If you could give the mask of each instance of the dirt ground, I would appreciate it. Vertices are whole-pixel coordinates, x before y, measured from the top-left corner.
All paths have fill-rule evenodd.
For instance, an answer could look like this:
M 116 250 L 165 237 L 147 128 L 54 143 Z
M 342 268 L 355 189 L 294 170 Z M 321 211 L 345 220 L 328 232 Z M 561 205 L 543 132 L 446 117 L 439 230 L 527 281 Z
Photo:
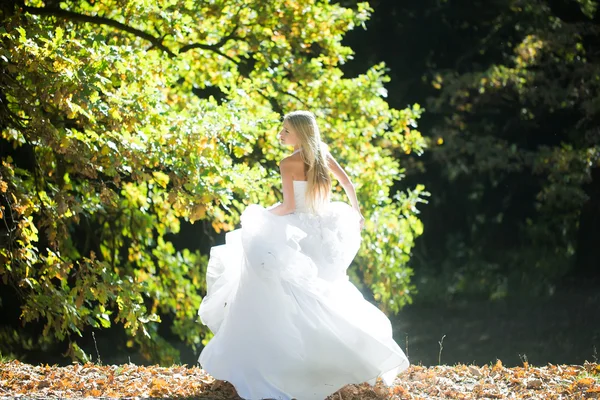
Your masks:
M 490 302 L 464 301 L 460 303 L 431 306 L 407 307 L 394 319 L 395 338 L 404 350 L 408 346 L 408 355 L 412 364 L 431 366 L 441 364 L 453 365 L 458 363 L 479 365 L 494 364 L 498 358 L 507 366 L 521 366 L 524 360 L 531 365 L 542 366 L 548 363 L 559 364 L 582 364 L 586 361 L 597 362 L 600 358 L 600 288 L 569 286 L 549 298 Z M 439 343 L 443 338 L 441 356 Z

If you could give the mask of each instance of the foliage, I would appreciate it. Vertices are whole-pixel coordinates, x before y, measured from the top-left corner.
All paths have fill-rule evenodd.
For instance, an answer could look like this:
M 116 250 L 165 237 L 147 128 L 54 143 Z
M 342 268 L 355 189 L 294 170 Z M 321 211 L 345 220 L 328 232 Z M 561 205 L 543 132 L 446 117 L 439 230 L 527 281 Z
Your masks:
M 597 128 L 600 115 L 600 62 L 597 44 L 600 31 L 595 18 L 597 1 L 584 1 L 563 3 L 525 0 L 495 2 L 484 18 L 454 21 L 453 28 L 460 32 L 472 49 L 454 57 L 455 63 L 443 62 L 440 57 L 429 83 L 438 92 L 432 95 L 428 108 L 432 119 L 431 140 L 437 144 L 430 153 L 435 166 L 428 168 L 441 176 L 439 185 L 431 186 L 434 193 L 444 192 L 438 205 L 448 227 L 445 243 L 437 253 L 430 275 L 441 277 L 429 281 L 431 293 L 445 294 L 464 293 L 502 297 L 510 293 L 537 293 L 552 292 L 552 286 L 574 268 L 576 252 L 583 253 L 581 237 L 586 235 L 584 207 L 590 203 L 592 176 L 600 165 L 600 136 Z
M 599 364 L 571 365 L 550 365 L 542 367 L 534 367 L 525 363 L 521 367 L 505 368 L 499 360 L 493 365 L 478 366 L 472 365 L 440 366 L 430 367 L 412 366 L 405 372 L 399 375 L 392 386 L 388 388 L 380 380 L 374 387 L 367 383 L 348 385 L 326 398 L 331 400 L 340 398 L 374 400 L 389 400 L 435 398 L 444 399 L 477 399 L 484 398 L 507 399 L 597 398 L 600 392 L 600 368 Z M 66 397 L 107 398 L 137 397 L 170 398 L 176 397 L 221 400 L 240 399 L 232 385 L 223 381 L 216 381 L 202 370 L 196 367 L 176 366 L 165 368 L 154 366 L 142 367 L 131 364 L 106 366 L 95 365 L 90 363 L 83 365 L 77 364 L 65 367 L 34 366 L 15 361 L 0 365 L 0 390 L 10 396 L 19 396 L 25 394 L 30 398 Z
M 0 274 L 3 296 L 1 307 L 15 291 L 20 323 L 34 327 L 32 335 L 20 334 L 13 319 L 0 332 L 0 350 L 8 354 L 47 348 L 57 342 L 71 358 L 88 359 L 79 339 L 94 329 L 122 328 L 128 347 L 139 349 L 146 358 L 166 364 L 178 360 L 178 353 L 165 339 L 169 330 L 190 346 L 199 346 L 206 332 L 195 317 L 205 286 L 206 254 L 175 245 L 182 221 L 199 222 L 197 243 L 237 227 L 240 214 L 248 203 L 271 204 L 281 197 L 277 163 L 287 151 L 277 146 L 275 137 L 282 113 L 303 107 L 314 111 L 332 151 L 354 180 L 368 221 L 362 250 L 353 267 L 386 310 L 396 311 L 411 298 L 409 253 L 422 229 L 415 207 L 425 193 L 422 186 L 396 196 L 389 190 L 403 172 L 393 153 L 421 153 L 424 144 L 415 122 L 423 111 L 417 106 L 397 111 L 386 104 L 384 65 L 376 65 L 354 78 L 346 78 L 338 67 L 352 56 L 351 49 L 340 44 L 344 34 L 367 20 L 371 11 L 364 2 L 351 9 L 321 1 L 241 0 L 147 2 L 142 0 L 32 1 L 4 8 L 0 30 L 0 118 L 2 163 L 0 167 Z

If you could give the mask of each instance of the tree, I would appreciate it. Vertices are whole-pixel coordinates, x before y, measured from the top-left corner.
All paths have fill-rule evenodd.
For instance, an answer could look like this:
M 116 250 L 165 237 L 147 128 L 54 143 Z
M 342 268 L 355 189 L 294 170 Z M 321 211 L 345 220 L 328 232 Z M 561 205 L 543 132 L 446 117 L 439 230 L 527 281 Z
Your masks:
M 160 321 L 173 321 L 167 328 L 196 348 L 207 334 L 195 317 L 205 285 L 206 256 L 197 250 L 177 249 L 169 239 L 179 231 L 181 220 L 209 222 L 214 234 L 235 228 L 247 203 L 271 204 L 281 196 L 276 165 L 285 152 L 275 144 L 275 135 L 283 112 L 305 107 L 315 112 L 333 154 L 347 166 L 368 219 L 362 249 L 352 268 L 353 279 L 360 278 L 385 310 L 394 312 L 411 299 L 411 270 L 407 264 L 414 239 L 423 231 L 415 207 L 424 197 L 423 186 L 394 195 L 389 189 L 403 172 L 393 152 L 421 153 L 424 144 L 415 122 L 423 111 L 417 106 L 397 111 L 386 104 L 384 65 L 377 65 L 353 79 L 345 78 L 339 68 L 353 53 L 340 43 L 344 33 L 365 22 L 372 10 L 364 3 L 351 9 L 321 1 L 294 1 L 226 0 L 206 2 L 175 0 L 151 4 L 140 0 L 96 1 L 32 1 L 3 9 L 0 56 L 0 116 L 2 164 L 0 168 L 1 227 L 0 264 L 3 305 L 14 292 L 19 315 L 0 331 L 0 352 L 16 354 L 57 344 L 72 358 L 86 359 L 78 339 L 87 331 L 118 326 L 124 329 L 128 347 L 137 347 L 146 358 L 166 364 L 178 360 L 177 351 L 165 342 Z M 15 329 L 16 320 L 35 327 L 28 336 Z
M 431 140 L 438 143 L 430 153 L 435 170 L 442 178 L 437 188 L 446 194 L 437 198 L 442 224 L 450 227 L 445 245 L 433 251 L 440 265 L 431 268 L 443 281 L 442 293 L 447 295 L 458 292 L 503 297 L 510 293 L 551 293 L 556 284 L 569 273 L 576 270 L 578 253 L 581 263 L 585 254 L 598 254 L 587 238 L 597 237 L 600 213 L 598 208 L 600 153 L 598 86 L 599 78 L 597 1 L 548 1 L 512 0 L 495 3 L 477 18 L 452 20 L 450 24 L 473 49 L 454 57 L 452 63 L 437 57 L 429 82 L 439 93 L 432 97 L 428 107 L 432 119 Z M 597 257 L 587 257 L 586 274 L 597 273 Z M 450 13 L 447 3 L 443 14 Z

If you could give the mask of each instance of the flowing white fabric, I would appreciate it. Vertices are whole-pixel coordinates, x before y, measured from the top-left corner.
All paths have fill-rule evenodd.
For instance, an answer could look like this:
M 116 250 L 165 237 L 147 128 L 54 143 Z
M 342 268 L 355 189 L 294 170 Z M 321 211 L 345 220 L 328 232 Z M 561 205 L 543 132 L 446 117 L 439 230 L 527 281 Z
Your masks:
M 201 353 L 199 360 L 202 367 L 214 378 L 231 382 L 241 397 L 247 399 L 276 399 L 321 400 L 347 384 L 367 382 L 373 384 L 379 376 L 389 385 L 399 372 L 407 368 L 410 362 L 393 338 L 390 320 L 366 299 L 348 279 L 346 269 L 356 254 L 360 243 L 359 215 L 345 203 L 333 202 L 319 215 L 309 213 L 305 204 L 306 181 L 294 181 L 295 213 L 279 217 L 256 205 L 249 206 L 242 215 L 242 228 L 226 234 L 226 244 L 212 248 L 207 272 L 207 293 L 202 302 L 198 313 L 202 322 L 210 328 L 214 336 Z

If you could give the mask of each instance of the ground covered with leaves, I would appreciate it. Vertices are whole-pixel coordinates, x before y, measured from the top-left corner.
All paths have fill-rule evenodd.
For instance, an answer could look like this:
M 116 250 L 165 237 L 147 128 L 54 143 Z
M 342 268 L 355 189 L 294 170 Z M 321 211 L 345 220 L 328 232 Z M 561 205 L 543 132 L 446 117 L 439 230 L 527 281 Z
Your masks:
M 600 398 L 600 365 L 588 363 L 584 365 L 549 365 L 542 367 L 532 367 L 526 364 L 521 367 L 505 368 L 499 360 L 495 365 L 481 367 L 468 365 L 424 367 L 412 366 L 398 377 L 390 389 L 379 383 L 373 387 L 367 384 L 346 386 L 327 399 L 332 400 L 430 399 L 577 399 Z M 0 398 L 135 398 L 187 398 L 223 400 L 228 399 L 239 399 L 233 386 L 225 382 L 215 380 L 198 367 L 176 366 L 168 368 L 152 366 L 146 367 L 132 364 L 103 366 L 94 364 L 75 364 L 67 367 L 47 366 L 35 366 L 15 361 L 0 363 Z

